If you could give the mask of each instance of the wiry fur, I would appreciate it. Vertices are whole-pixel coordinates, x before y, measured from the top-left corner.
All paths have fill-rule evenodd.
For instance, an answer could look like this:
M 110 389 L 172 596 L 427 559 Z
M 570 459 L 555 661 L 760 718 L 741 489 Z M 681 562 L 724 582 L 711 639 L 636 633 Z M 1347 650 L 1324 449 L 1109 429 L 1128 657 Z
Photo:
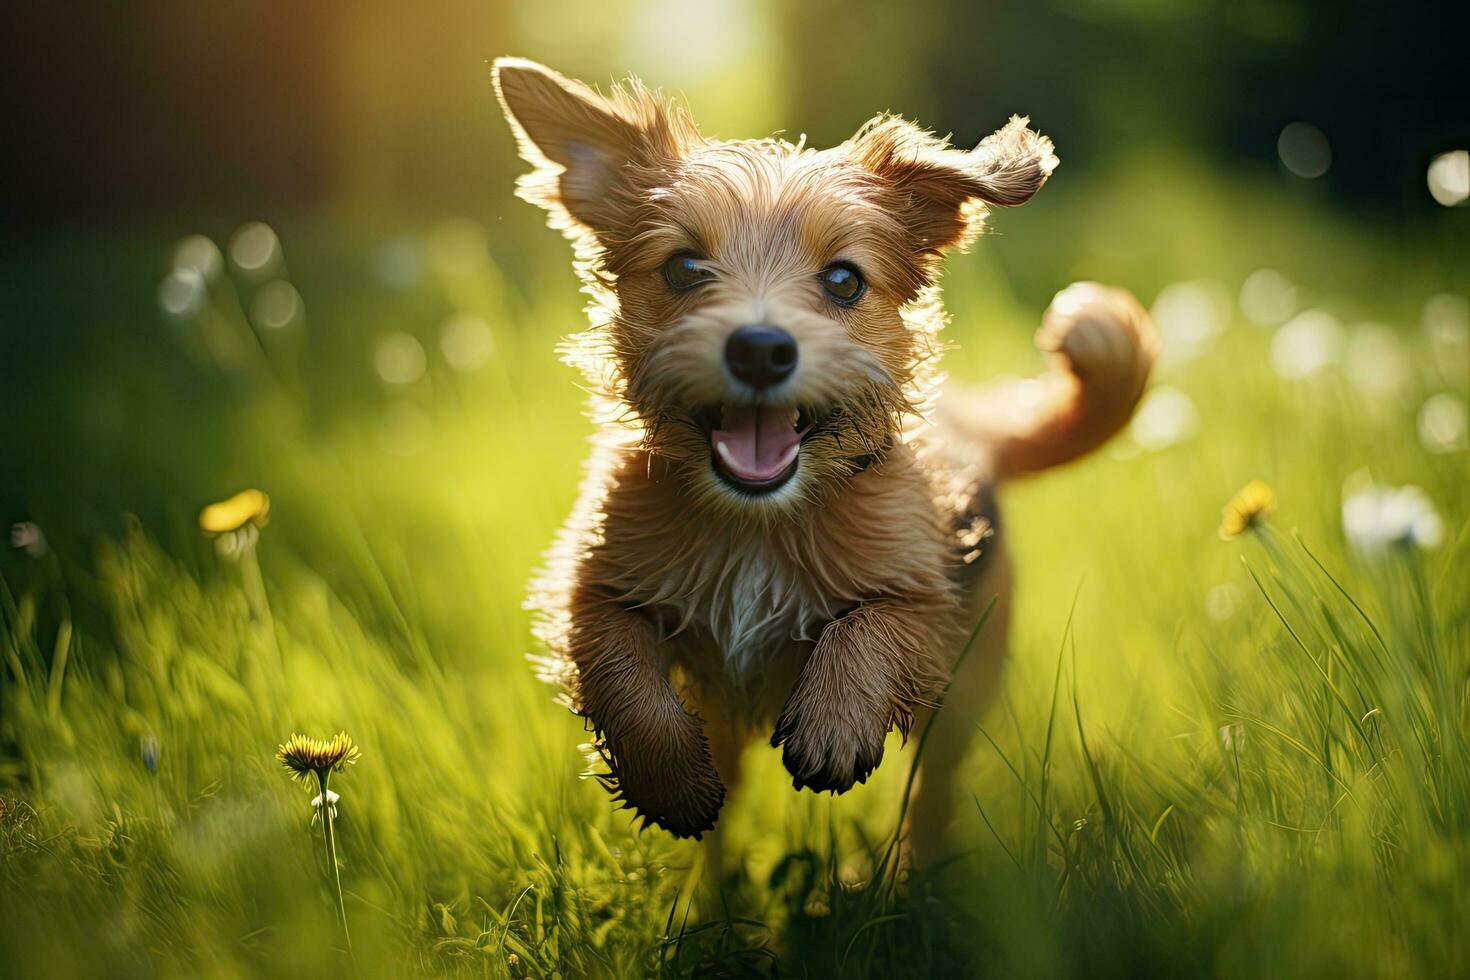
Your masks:
M 714 824 L 745 736 L 766 725 L 797 787 L 844 792 L 878 766 L 888 730 L 906 732 L 939 691 L 987 589 L 1009 587 L 993 538 L 991 489 L 999 477 L 1061 463 L 1101 442 L 1131 414 L 1152 358 L 1151 327 L 1131 296 L 1091 285 L 1061 294 L 1040 337 L 1058 360 L 1028 414 L 1018 418 L 1009 399 L 979 406 L 986 416 L 927 419 L 939 387 L 937 278 L 942 254 L 973 241 L 991 206 L 1017 206 L 1038 190 L 1057 164 L 1050 143 L 1018 118 L 968 152 L 894 116 L 880 116 L 839 147 L 820 151 L 778 140 L 706 141 L 686 111 L 632 81 L 604 96 L 531 62 L 504 58 L 496 64 L 496 88 L 531 170 L 519 190 L 572 240 L 591 307 L 591 326 L 563 351 L 588 376 L 600 432 L 579 502 L 532 593 L 547 671 L 593 728 L 609 786 L 648 820 L 679 835 L 698 836 Z M 789 483 L 761 496 L 735 489 L 716 474 L 702 406 L 757 405 L 764 411 L 810 410 L 814 420 Z M 778 324 L 797 341 L 797 372 L 777 389 L 751 391 L 725 370 L 722 350 L 732 329 L 754 323 Z M 861 269 L 868 291 L 850 307 L 830 302 L 817 281 L 819 270 L 840 259 Z M 667 258 L 697 252 L 713 279 L 689 293 L 670 290 L 660 271 Z M 977 657 L 980 690 L 992 685 L 1003 646 Z M 924 776 L 928 797 L 948 800 L 943 772 Z

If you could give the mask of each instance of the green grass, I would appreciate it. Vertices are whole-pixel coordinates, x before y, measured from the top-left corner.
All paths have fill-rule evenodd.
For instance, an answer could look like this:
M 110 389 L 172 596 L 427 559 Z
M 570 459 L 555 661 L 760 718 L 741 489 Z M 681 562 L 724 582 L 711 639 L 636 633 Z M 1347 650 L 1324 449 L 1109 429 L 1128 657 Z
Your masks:
M 1414 424 L 1428 394 L 1466 395 L 1465 350 L 1431 349 L 1417 325 L 1427 295 L 1463 289 L 1463 222 L 1386 237 L 1264 188 L 1212 178 L 1178 161 L 1153 161 L 1069 191 L 1061 184 L 950 266 L 951 372 L 962 381 L 1037 368 L 1027 336 L 1048 295 L 1073 277 L 1096 276 L 1133 287 L 1147 301 L 1174 279 L 1215 278 L 1232 293 L 1260 265 L 1287 271 L 1311 304 L 1395 327 L 1409 366 L 1401 389 L 1369 398 L 1334 367 L 1307 381 L 1283 382 L 1270 370 L 1270 334 L 1235 315 L 1210 352 L 1160 377 L 1194 401 L 1200 422 L 1193 438 L 1152 453 L 1122 444 L 1075 467 L 1004 491 L 1005 523 L 1019 566 L 1012 662 L 1001 699 L 978 727 L 949 865 L 899 882 L 883 865 L 913 754 L 894 743 L 876 779 L 840 799 L 792 793 L 773 750 L 751 747 L 748 782 L 722 815 L 731 862 L 722 897 L 703 889 L 699 846 L 634 830 L 582 770 L 584 730 L 531 675 L 523 585 L 575 493 L 586 433 L 573 376 L 550 351 L 581 319 L 566 255 L 525 209 L 492 226 L 488 251 L 465 225 L 405 227 L 422 248 L 422 278 L 394 289 L 372 276 L 374 235 L 323 216 L 277 222 L 306 318 L 261 344 L 239 312 L 255 286 L 227 269 L 202 316 L 172 327 L 152 298 L 180 229 L 57 240 L 11 255 L 6 290 L 41 329 L 20 340 L 0 409 L 14 420 L 0 500 L 48 534 L 48 553 L 0 557 L 0 890 L 0 973 L 20 975 L 623 975 L 680 974 L 1099 976 L 1448 976 L 1469 973 L 1470 865 L 1470 511 L 1465 452 L 1426 454 Z M 1339 513 L 1343 480 L 1365 466 L 1383 483 L 1422 485 L 1446 524 L 1441 547 L 1358 556 L 1345 543 Z M 363 748 L 363 761 L 332 780 L 341 797 L 337 843 L 355 958 L 347 960 L 308 795 L 284 776 L 272 752 L 293 730 L 326 736 L 345 728 Z M 250 485 L 270 492 L 274 507 L 253 559 L 224 561 L 194 527 L 198 507 Z M 452 371 L 438 351 L 438 325 L 455 310 L 483 316 L 494 330 L 495 356 L 470 374 Z M 1256 476 L 1274 486 L 1281 506 L 1263 532 L 1225 543 L 1215 535 L 1222 504 Z M 372 374 L 376 338 L 393 330 L 419 335 L 429 356 L 423 379 L 388 387 Z M 237 356 L 225 369 L 195 343 L 210 323 Z

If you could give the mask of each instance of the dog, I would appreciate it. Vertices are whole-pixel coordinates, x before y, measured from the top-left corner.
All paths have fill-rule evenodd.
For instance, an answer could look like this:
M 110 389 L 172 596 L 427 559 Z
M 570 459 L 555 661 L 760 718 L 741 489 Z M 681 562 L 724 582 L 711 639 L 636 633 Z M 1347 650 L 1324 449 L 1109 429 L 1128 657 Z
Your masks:
M 879 767 L 888 733 L 934 719 L 906 832 L 919 859 L 936 854 L 950 810 L 952 778 L 1004 661 L 1012 576 L 994 493 L 1003 481 L 1069 462 L 1102 444 L 1131 418 L 1156 354 L 1155 330 L 1137 300 L 1123 291 L 1083 282 L 1057 294 L 1036 337 L 1053 362 L 1044 376 L 978 390 L 941 390 L 938 281 L 944 256 L 973 242 L 992 208 L 1023 205 L 1057 167 L 1053 144 L 1019 116 L 966 152 L 897 115 L 878 115 L 841 146 L 819 150 L 777 139 L 707 140 L 684 107 L 630 78 L 604 94 L 531 61 L 502 57 L 493 64 L 494 87 L 529 170 L 518 188 L 571 242 L 589 304 L 590 327 L 563 345 L 564 358 L 586 373 L 598 432 L 579 499 L 531 591 L 544 672 L 593 732 L 606 786 L 647 823 L 695 839 L 713 828 L 750 737 L 768 734 L 798 790 L 846 792 Z M 958 656 L 987 607 L 991 613 L 957 672 Z

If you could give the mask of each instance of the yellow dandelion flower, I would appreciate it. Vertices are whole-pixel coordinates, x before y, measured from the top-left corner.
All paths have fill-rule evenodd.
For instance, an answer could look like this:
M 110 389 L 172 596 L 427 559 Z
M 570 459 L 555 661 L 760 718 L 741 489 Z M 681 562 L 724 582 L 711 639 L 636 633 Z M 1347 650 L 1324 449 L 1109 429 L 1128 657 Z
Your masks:
M 1240 490 L 1223 509 L 1219 534 L 1221 539 L 1228 540 L 1236 537 L 1248 530 L 1261 526 L 1276 507 L 1276 497 L 1269 485 L 1259 480 L 1253 480 Z
M 270 499 L 265 493 L 257 489 L 246 489 L 225 500 L 205 506 L 199 516 L 199 525 L 202 531 L 211 534 L 224 534 L 237 531 L 249 524 L 258 528 L 266 523 L 270 507 Z
M 345 732 L 340 732 L 329 740 L 311 738 L 300 734 L 293 734 L 285 744 L 279 746 L 276 757 L 294 781 L 312 775 L 322 778 L 357 762 L 361 755 L 360 750 Z

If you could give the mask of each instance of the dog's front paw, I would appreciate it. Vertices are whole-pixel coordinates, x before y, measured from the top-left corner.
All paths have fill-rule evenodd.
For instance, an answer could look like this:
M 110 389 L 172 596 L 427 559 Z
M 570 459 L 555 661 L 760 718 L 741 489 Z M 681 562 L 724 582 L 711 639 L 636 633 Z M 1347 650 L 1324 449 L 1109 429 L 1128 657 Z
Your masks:
M 713 763 L 708 742 L 703 733 L 692 727 L 662 733 L 662 737 L 634 740 L 624 739 L 617 753 L 603 749 L 610 771 L 602 779 L 614 795 L 650 823 L 680 837 L 698 839 L 714 826 L 725 798 L 725 788 Z
M 856 783 L 863 783 L 883 759 L 885 737 L 891 725 L 891 712 L 872 706 L 863 707 L 852 703 L 824 706 L 802 701 L 793 695 L 777 724 L 770 744 L 783 747 L 782 759 L 796 789 L 809 788 L 815 791 L 847 792 Z

